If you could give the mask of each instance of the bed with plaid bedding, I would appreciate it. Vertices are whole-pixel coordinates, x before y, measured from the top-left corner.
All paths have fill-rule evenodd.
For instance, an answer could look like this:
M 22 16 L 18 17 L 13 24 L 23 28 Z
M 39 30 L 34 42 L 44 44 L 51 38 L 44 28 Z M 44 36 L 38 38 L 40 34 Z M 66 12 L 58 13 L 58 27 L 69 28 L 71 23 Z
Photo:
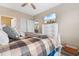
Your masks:
M 50 52 L 51 51 L 56 47 L 54 45 L 52 39 L 46 38 L 47 39 L 33 38 L 29 38 L 27 39 L 23 39 L 9 43 L 9 44 L 2 46 L 0 46 L 0 56 L 47 56 Z

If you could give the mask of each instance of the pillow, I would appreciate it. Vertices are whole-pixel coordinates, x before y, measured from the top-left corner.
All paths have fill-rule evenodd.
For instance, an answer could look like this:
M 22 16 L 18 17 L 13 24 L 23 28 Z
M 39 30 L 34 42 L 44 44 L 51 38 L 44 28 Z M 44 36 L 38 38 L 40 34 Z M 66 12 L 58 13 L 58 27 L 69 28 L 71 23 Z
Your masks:
M 37 37 L 37 34 L 35 33 L 30 32 L 26 32 L 25 35 L 27 37 Z
M 25 32 L 21 32 L 21 30 L 19 33 L 20 37 L 25 37 Z
M 18 36 L 19 38 L 21 36 L 21 32 L 20 32 L 16 29 L 12 28 L 15 33 L 16 31 L 16 33 Z
M 16 30 L 8 26 L 4 26 L 6 27 L 3 27 L 3 31 L 7 33 L 9 38 L 11 39 L 9 41 L 11 42 L 19 39 L 19 35 L 16 31 Z
M 45 39 L 49 37 L 46 35 L 38 35 L 38 39 L 39 38 Z
M 4 45 L 9 43 L 9 39 L 8 36 L 4 31 L 0 30 L 0 45 Z

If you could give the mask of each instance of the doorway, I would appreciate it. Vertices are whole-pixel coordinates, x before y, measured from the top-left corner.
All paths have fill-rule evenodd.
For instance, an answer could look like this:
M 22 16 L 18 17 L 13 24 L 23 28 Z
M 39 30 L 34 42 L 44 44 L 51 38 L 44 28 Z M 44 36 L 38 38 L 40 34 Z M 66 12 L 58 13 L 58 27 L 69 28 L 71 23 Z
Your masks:
M 10 26 L 11 28 L 11 21 L 13 18 L 5 16 L 1 16 L 1 25 L 2 25 Z
M 1 26 L 8 26 L 14 28 L 16 28 L 16 19 L 14 17 L 6 16 L 1 16 Z

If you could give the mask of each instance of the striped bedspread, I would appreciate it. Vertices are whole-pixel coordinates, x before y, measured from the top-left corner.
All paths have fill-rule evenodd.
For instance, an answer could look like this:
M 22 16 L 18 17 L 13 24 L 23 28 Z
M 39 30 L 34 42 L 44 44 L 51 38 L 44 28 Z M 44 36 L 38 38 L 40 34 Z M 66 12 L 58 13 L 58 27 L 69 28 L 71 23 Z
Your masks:
M 2 46 L 0 46 L 0 56 L 47 56 L 50 52 L 51 51 L 56 47 L 54 45 L 52 39 L 47 38 L 45 39 L 33 38 L 29 38 L 27 39 L 23 39 L 9 43 L 9 44 Z

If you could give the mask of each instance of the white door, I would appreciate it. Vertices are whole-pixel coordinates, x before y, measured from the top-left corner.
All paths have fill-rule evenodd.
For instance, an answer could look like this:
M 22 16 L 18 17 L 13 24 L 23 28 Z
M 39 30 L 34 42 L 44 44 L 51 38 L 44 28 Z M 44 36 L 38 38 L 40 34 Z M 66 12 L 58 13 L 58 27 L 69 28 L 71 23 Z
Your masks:
M 27 31 L 27 27 L 26 23 L 27 23 L 25 18 L 21 18 L 20 21 L 20 31 L 22 32 L 26 32 Z
M 27 32 L 34 32 L 34 21 L 32 20 L 27 20 Z

